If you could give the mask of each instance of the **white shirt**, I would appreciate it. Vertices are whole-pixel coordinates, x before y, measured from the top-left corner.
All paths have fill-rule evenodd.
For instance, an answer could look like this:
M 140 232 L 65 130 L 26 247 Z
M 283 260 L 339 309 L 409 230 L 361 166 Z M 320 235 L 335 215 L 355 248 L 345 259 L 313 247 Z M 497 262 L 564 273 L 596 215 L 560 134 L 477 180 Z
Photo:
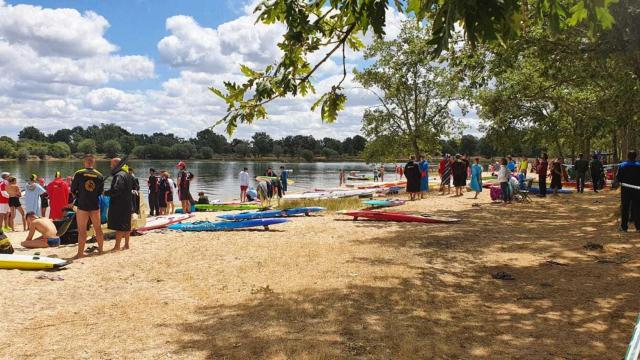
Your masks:
M 245 171 L 241 171 L 239 174 L 240 187 L 241 186 L 249 186 L 249 174 Z
M 509 171 L 506 165 L 501 165 L 497 175 L 498 181 L 499 182 L 508 182 L 509 180 Z

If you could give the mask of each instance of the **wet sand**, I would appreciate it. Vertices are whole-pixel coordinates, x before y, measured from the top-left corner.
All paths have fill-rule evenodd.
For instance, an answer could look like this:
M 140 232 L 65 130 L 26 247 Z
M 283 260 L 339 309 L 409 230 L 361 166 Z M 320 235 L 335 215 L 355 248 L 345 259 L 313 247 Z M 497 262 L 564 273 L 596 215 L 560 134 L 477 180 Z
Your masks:
M 0 359 L 124 358 L 251 359 L 622 359 L 639 310 L 640 234 L 616 232 L 618 193 L 567 195 L 534 200 L 533 204 L 492 205 L 487 189 L 474 201 L 469 192 L 458 198 L 431 193 L 425 200 L 408 203 L 396 209 L 462 218 L 462 223 L 447 225 L 355 221 L 335 213 L 293 219 L 290 223 L 272 226 L 270 231 L 250 230 L 216 233 L 181 233 L 164 230 L 132 238 L 132 250 L 82 259 L 55 273 L 1 270 Z M 75 246 L 41 250 L 42 255 L 74 256 Z M 10 233 L 17 254 L 33 254 L 18 246 L 27 233 Z M 509 272 L 515 280 L 495 280 L 490 274 L 500 271 Z M 63 282 L 37 279 L 41 274 L 63 276 Z M 583 249 L 588 242 L 605 245 L 603 251 Z M 198 214 L 196 220 L 213 219 L 214 213 Z

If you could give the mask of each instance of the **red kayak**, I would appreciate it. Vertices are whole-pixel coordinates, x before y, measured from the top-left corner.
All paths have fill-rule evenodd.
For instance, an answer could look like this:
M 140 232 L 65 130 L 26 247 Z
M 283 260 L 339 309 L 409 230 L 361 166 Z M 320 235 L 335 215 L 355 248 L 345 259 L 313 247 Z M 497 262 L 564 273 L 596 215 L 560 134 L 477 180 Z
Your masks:
M 419 214 L 399 212 L 394 212 L 371 210 L 359 210 L 355 211 L 348 211 L 342 214 L 352 216 L 353 216 L 355 221 L 359 218 L 365 218 L 374 220 L 385 221 L 408 222 L 433 223 L 456 223 L 461 221 L 460 219 L 443 217 L 434 216 L 426 214 Z

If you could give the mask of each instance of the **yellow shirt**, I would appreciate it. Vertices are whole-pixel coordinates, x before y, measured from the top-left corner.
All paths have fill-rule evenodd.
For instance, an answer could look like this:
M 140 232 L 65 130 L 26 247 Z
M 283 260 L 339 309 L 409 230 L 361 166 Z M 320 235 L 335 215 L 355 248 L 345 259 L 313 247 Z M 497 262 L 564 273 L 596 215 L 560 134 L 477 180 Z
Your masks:
M 528 161 L 524 160 L 522 160 L 520 164 L 519 170 L 522 171 L 527 171 L 528 167 Z

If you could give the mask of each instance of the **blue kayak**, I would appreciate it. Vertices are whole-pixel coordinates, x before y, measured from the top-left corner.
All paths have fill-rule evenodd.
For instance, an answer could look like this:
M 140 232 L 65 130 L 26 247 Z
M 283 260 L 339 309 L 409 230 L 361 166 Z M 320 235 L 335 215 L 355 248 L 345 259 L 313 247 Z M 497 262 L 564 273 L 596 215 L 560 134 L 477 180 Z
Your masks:
M 294 208 L 282 210 L 253 211 L 249 212 L 243 212 L 235 214 L 227 214 L 216 216 L 219 218 L 227 220 L 236 221 L 240 220 L 261 219 L 270 218 L 285 217 L 299 215 L 308 215 L 311 213 L 327 210 L 322 207 L 302 207 L 300 208 Z
M 170 225 L 167 229 L 183 231 L 221 231 L 254 227 L 264 227 L 268 230 L 268 226 L 282 223 L 290 221 L 286 219 L 279 219 L 269 218 L 267 219 L 255 219 L 243 221 L 231 222 L 226 221 L 216 222 L 211 222 L 207 221 L 188 223 L 181 223 Z
M 572 190 L 564 189 L 559 189 L 558 192 L 558 194 L 570 194 L 574 192 Z M 540 189 L 536 187 L 531 187 L 529 190 L 530 193 L 534 194 L 538 194 L 540 193 Z M 547 194 L 553 194 L 553 189 L 549 188 L 547 188 L 546 191 Z
M 401 200 L 366 200 L 368 201 L 363 201 L 363 204 L 368 205 L 372 207 L 390 207 L 399 206 L 405 204 L 405 201 Z

